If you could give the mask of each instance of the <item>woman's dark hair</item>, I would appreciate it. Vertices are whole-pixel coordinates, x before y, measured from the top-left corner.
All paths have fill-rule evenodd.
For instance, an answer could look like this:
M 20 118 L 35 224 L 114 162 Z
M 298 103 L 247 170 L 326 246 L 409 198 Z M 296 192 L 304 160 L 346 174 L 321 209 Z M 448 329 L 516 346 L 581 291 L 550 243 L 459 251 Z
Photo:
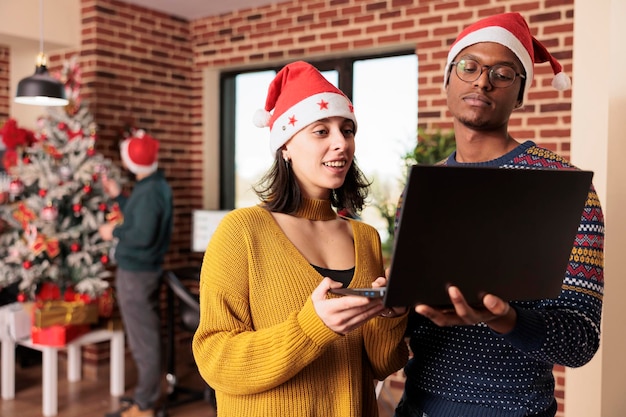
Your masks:
M 254 190 L 261 200 L 264 207 L 273 212 L 291 214 L 298 210 L 302 202 L 302 194 L 291 168 L 291 163 L 284 161 L 282 157 L 282 150 L 278 149 L 272 166 L 255 186 Z M 346 209 L 353 213 L 358 213 L 362 210 L 369 191 L 370 184 L 353 159 L 344 182 L 340 188 L 333 190 L 330 197 L 331 205 L 339 210 Z

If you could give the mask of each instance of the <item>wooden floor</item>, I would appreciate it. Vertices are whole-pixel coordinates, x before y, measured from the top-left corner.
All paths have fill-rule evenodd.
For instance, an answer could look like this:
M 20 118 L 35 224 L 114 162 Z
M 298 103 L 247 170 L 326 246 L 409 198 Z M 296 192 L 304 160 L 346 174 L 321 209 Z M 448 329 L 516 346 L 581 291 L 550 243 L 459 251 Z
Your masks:
M 58 417 L 90 417 L 95 416 L 102 417 L 105 413 L 117 410 L 119 406 L 119 398 L 111 397 L 109 393 L 109 378 L 108 371 L 105 365 L 93 373 L 98 375 L 89 375 L 85 372 L 81 381 L 77 382 L 67 382 L 66 365 L 65 361 L 62 357 L 59 361 L 58 410 Z M 5 417 L 42 417 L 42 392 L 41 385 L 42 368 L 36 357 L 27 364 L 16 364 L 16 378 L 15 383 L 16 395 L 14 400 L 0 400 L 0 416 Z M 201 400 L 171 408 L 165 415 L 172 417 L 216 417 L 216 410 L 207 402 Z M 379 407 L 380 417 L 392 417 L 394 408 L 402 391 L 386 381 L 379 397 Z M 176 371 L 181 386 L 200 386 L 204 385 L 191 360 L 186 360 L 182 363 L 178 363 Z M 135 371 L 133 362 L 127 354 L 126 367 L 126 379 L 127 395 L 131 396 L 135 378 Z M 167 387 L 164 379 L 164 392 Z

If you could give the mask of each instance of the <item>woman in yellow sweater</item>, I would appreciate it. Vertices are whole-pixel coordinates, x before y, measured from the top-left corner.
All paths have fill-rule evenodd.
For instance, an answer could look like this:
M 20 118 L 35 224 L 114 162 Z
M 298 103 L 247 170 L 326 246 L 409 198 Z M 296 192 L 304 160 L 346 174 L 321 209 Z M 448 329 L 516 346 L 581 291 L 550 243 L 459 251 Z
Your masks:
M 277 159 L 258 187 L 261 205 L 233 210 L 220 223 L 206 250 L 201 272 L 200 291 L 201 317 L 193 342 L 194 356 L 203 379 L 215 390 L 220 417 L 365 417 L 378 415 L 374 384 L 402 367 L 408 359 L 408 350 L 403 338 L 407 318 L 403 311 L 385 310 L 381 300 L 357 296 L 337 296 L 330 293 L 330 288 L 384 286 L 386 282 L 379 235 L 375 229 L 361 222 L 337 216 L 335 208 L 357 213 L 362 209 L 369 185 L 354 162 L 356 120 L 350 100 L 309 64 L 299 61 L 285 66 L 270 84 L 265 109 L 254 118 L 258 127 L 270 126 L 270 149 Z

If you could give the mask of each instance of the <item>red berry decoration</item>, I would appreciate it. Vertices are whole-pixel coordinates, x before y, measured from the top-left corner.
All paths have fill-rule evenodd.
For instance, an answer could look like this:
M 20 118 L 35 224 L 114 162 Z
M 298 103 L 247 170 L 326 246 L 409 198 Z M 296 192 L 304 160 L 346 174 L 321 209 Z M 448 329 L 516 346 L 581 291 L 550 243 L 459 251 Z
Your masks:
M 25 302 L 27 299 L 25 294 L 23 293 L 19 293 L 17 296 L 17 301 L 20 302 Z
M 94 148 L 89 148 L 87 151 L 87 155 L 89 156 L 93 156 L 97 153 L 96 152 Z
M 23 268 L 27 270 L 31 268 L 32 266 L 32 262 L 27 260 L 24 260 L 22 264 Z
M 39 196 L 43 198 L 44 197 L 47 195 L 47 190 L 45 189 L 39 189 L 38 194 Z
M 106 203 L 100 203 L 98 206 L 99 211 L 104 212 L 108 209 L 106 208 L 108 208 Z
M 83 191 L 86 193 L 90 193 L 92 190 L 92 186 L 89 184 L 85 184 L 83 188 Z
M 76 203 L 72 205 L 72 209 L 74 213 L 79 213 L 82 209 L 82 205 L 80 203 Z
M 31 161 L 29 156 L 25 156 L 22 160 L 24 164 L 30 164 Z
M 76 252 L 80 251 L 81 247 L 79 243 L 78 243 L 75 242 L 70 245 L 70 249 L 72 252 Z
M 100 259 L 101 263 L 106 265 L 107 264 L 109 263 L 109 257 L 105 254 L 100 257 Z

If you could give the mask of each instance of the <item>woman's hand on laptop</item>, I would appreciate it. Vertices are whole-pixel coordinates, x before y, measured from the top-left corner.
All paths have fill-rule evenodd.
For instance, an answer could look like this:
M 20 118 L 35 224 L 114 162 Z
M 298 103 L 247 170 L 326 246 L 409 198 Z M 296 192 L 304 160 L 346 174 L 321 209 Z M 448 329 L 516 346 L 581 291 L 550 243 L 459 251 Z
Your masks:
M 517 316 L 515 309 L 511 307 L 509 303 L 492 294 L 486 294 L 483 298 L 483 308 L 474 308 L 468 304 L 458 287 L 450 286 L 448 289 L 448 294 L 452 303 L 452 307 L 444 309 L 436 308 L 422 304 L 416 306 L 415 311 L 429 319 L 439 326 L 475 325 L 479 323 L 483 323 L 490 327 L 493 331 L 500 333 L 508 333 L 515 327 Z

